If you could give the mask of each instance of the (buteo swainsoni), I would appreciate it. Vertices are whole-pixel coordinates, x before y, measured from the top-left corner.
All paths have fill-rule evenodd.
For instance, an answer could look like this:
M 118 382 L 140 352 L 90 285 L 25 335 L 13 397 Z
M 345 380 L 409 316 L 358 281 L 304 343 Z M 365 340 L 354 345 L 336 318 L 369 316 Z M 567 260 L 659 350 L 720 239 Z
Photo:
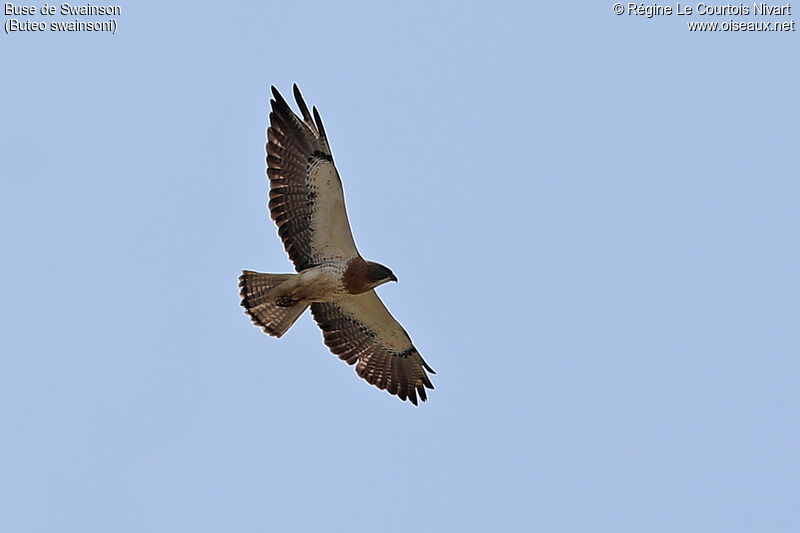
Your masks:
M 354 367 L 358 375 L 370 383 L 416 405 L 419 399 L 427 400 L 426 388 L 434 389 L 426 371 L 435 373 L 417 351 L 407 333 L 388 311 L 374 290 L 379 285 L 397 279 L 388 267 L 363 259 L 355 244 L 346 212 L 342 186 L 319 113 L 313 107 L 313 117 L 295 84 L 293 91 L 303 119 L 294 113 L 273 85 L 267 149 L 267 173 L 270 185 L 269 209 L 285 248 L 298 274 L 267 274 L 245 270 L 239 278 L 241 303 L 253 322 L 269 335 L 281 337 L 310 305 L 314 319 L 322 330 L 325 343 L 335 355 Z

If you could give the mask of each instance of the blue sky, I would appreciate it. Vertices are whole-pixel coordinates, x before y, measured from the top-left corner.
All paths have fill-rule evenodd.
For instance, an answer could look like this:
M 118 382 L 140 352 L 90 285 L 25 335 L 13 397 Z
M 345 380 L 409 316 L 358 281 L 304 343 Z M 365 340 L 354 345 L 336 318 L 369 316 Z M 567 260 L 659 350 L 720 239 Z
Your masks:
M 1 34 L 2 84 L 0 259 L 0 530 L 17 532 L 408 531 L 794 532 L 800 530 L 800 275 L 797 33 L 688 32 L 685 17 L 614 16 L 611 2 L 465 4 L 461 3 L 125 2 L 116 34 Z M 364 256 L 390 266 L 401 281 L 378 290 L 436 373 L 429 402 L 416 408 L 370 386 L 328 352 L 308 314 L 281 340 L 270 339 L 250 324 L 238 304 L 237 277 L 243 268 L 279 273 L 291 269 L 266 210 L 264 147 L 270 84 L 288 95 L 294 81 L 321 112 L 343 182 L 355 238 Z

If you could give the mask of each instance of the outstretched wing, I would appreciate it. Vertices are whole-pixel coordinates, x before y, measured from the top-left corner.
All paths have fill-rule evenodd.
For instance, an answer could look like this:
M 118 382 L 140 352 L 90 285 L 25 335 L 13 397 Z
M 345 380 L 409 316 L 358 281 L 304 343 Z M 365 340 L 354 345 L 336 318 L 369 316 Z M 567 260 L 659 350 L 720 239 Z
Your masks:
M 416 405 L 418 396 L 423 401 L 427 400 L 426 388 L 434 389 L 426 371 L 436 374 L 417 351 L 407 333 L 390 313 L 374 291 L 370 291 L 357 295 L 345 295 L 328 302 L 311 304 L 312 315 L 322 330 L 326 345 L 341 359 L 351 365 L 356 364 L 356 373 L 370 383 Z
M 344 260 L 358 255 L 346 212 L 341 181 L 335 167 L 323 125 L 316 107 L 313 108 L 313 120 L 298 88 L 294 85 L 294 95 L 302 115 L 302 121 L 292 110 L 273 85 L 267 148 L 267 172 L 270 182 L 269 209 L 285 248 L 297 271 L 312 267 L 326 261 Z

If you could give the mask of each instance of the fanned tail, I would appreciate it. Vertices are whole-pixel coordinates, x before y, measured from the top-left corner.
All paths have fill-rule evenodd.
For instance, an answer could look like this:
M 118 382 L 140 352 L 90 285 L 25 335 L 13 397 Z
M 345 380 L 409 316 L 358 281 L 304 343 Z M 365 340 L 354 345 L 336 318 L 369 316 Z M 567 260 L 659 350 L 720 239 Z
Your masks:
M 282 284 L 293 279 L 299 274 L 275 274 L 261 273 L 245 270 L 239 279 L 241 303 L 254 324 L 261 327 L 264 332 L 272 336 L 281 337 L 295 322 L 308 306 L 308 303 L 301 300 L 295 302 L 286 298 L 286 291 Z

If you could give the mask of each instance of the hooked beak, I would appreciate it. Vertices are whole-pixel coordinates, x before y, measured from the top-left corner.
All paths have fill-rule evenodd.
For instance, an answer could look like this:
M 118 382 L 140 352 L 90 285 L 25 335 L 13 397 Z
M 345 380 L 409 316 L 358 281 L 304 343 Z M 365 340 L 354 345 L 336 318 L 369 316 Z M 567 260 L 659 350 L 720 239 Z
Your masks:
M 396 282 L 398 281 L 397 277 L 393 274 L 392 273 L 390 280 Z

